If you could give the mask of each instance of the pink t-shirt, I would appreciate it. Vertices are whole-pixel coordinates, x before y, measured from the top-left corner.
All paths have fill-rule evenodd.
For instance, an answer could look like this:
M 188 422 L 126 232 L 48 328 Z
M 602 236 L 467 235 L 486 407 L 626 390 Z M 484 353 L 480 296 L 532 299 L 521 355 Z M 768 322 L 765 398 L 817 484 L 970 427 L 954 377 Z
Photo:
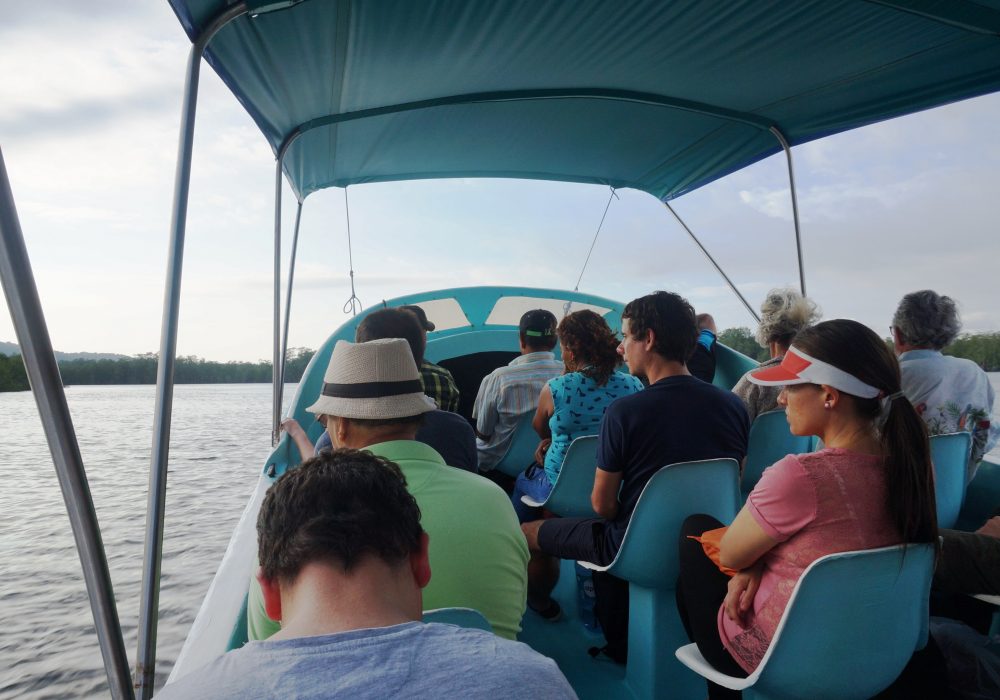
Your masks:
M 882 458 L 835 448 L 828 448 L 815 453 L 787 456 L 766 470 L 747 500 L 747 508 L 754 519 L 777 544 L 763 556 L 764 567 L 760 586 L 746 619 L 747 628 L 729 619 L 721 607 L 718 619 L 720 637 L 724 646 L 747 672 L 752 672 L 763 658 L 799 577 L 814 560 L 831 553 L 876 548 L 900 543 L 901 538 L 886 511 L 885 478 Z

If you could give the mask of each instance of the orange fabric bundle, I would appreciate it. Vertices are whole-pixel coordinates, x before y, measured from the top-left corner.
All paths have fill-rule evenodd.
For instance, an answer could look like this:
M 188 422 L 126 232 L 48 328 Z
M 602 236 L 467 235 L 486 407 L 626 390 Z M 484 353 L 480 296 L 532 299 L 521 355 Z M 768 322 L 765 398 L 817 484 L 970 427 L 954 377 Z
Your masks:
M 723 527 L 712 530 L 706 531 L 700 536 L 689 536 L 689 538 L 698 541 L 701 545 L 707 557 L 725 574 L 730 577 L 739 572 L 720 564 L 720 546 L 721 540 L 729 527 Z

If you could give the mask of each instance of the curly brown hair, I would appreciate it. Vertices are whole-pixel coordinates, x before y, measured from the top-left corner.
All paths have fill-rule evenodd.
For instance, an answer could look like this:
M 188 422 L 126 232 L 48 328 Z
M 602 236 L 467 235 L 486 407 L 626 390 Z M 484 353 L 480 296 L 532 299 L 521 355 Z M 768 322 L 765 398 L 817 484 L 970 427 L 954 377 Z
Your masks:
M 605 385 L 619 363 L 617 349 L 619 342 L 604 318 L 593 311 L 585 309 L 571 313 L 564 317 L 557 327 L 557 335 L 563 349 L 571 352 L 577 364 L 577 370 L 594 380 L 600 386 Z

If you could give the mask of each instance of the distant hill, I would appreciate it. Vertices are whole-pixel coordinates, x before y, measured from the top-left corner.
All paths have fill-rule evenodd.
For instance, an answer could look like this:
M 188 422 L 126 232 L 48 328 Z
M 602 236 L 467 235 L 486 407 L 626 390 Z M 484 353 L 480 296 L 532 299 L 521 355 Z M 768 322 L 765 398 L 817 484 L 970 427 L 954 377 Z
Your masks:
M 100 353 L 84 352 L 70 353 L 55 351 L 55 355 L 57 362 L 68 360 L 100 360 L 107 359 L 114 360 L 126 358 L 126 355 L 111 353 Z M 0 354 L 9 356 L 20 355 L 20 349 L 17 344 L 8 342 L 0 341 Z

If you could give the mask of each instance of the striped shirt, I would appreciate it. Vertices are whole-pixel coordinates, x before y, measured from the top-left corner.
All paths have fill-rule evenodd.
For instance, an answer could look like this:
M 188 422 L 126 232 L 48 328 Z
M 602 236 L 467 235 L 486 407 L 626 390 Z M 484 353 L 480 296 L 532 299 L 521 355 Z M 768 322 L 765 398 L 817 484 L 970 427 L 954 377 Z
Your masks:
M 436 401 L 441 410 L 452 412 L 457 412 L 459 407 L 459 390 L 450 372 L 445 368 L 423 359 L 420 370 L 424 393 Z
M 534 352 L 518 356 L 506 366 L 497 369 L 483 379 L 473 409 L 473 415 L 478 433 L 489 436 L 488 440 L 477 439 L 480 471 L 489 471 L 502 459 L 509 445 L 519 418 L 525 413 L 536 410 L 540 392 L 548 380 L 563 373 L 564 369 L 563 363 L 555 358 L 553 352 Z

